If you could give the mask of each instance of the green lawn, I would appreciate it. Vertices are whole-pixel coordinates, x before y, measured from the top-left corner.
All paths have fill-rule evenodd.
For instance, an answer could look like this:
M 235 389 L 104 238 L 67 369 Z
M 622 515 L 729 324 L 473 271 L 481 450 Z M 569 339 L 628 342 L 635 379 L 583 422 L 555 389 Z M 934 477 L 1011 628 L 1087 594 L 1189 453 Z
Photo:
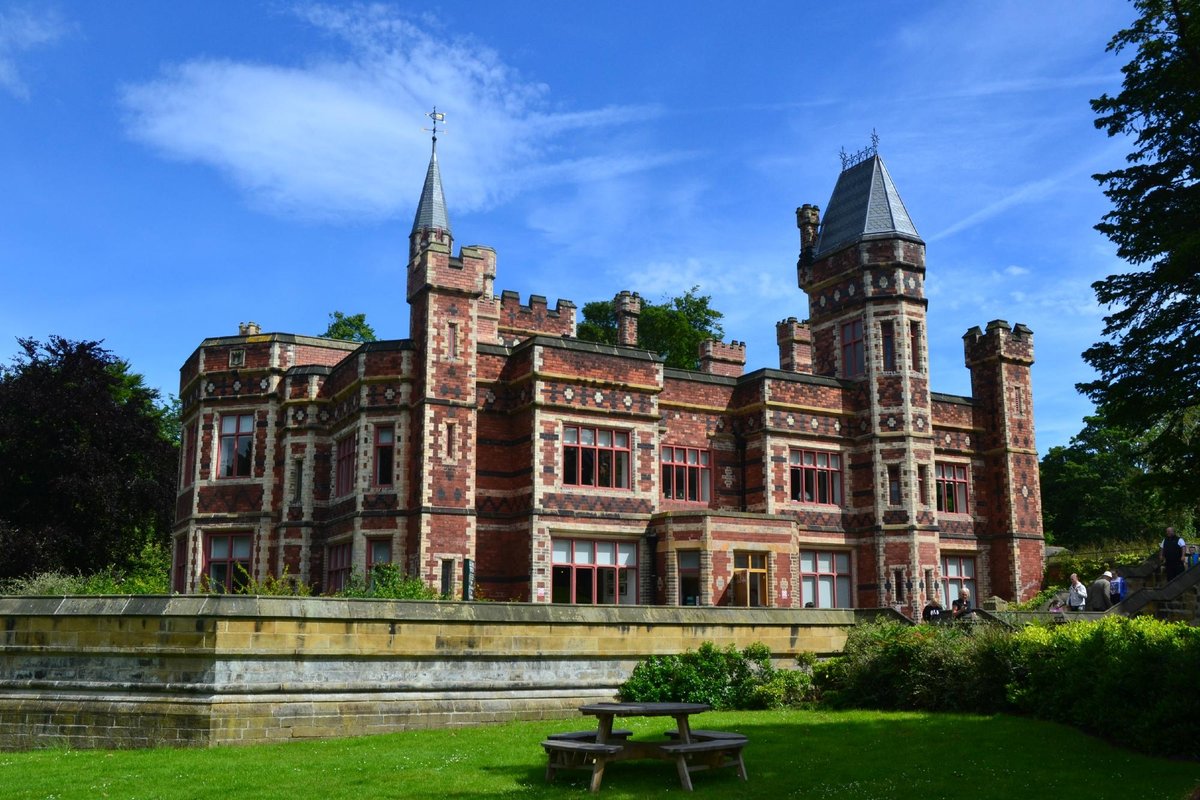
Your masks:
M 1014 798 L 1074 798 L 1128 800 L 1182 799 L 1200 780 L 1200 764 L 1149 758 L 1115 747 L 1062 726 L 1006 716 L 989 717 L 908 713 L 779 711 L 775 712 L 710 712 L 693 719 L 697 727 L 742 731 L 751 738 L 745 753 L 749 782 L 743 785 L 731 770 L 695 774 L 696 796 L 786 798 L 1010 800 Z M 587 797 L 587 772 L 563 772 L 554 784 L 544 784 L 545 757 L 538 743 L 549 732 L 586 728 L 595 721 L 578 717 L 568 720 L 406 733 L 353 739 L 200 750 L 105 751 L 42 751 L 0 754 L 0 795 L 8 800 L 139 799 L 219 800 L 424 798 Z M 682 793 L 672 763 L 630 761 L 607 768 L 601 797 L 629 798 Z M 672 724 L 661 719 L 621 720 L 639 736 L 658 735 Z

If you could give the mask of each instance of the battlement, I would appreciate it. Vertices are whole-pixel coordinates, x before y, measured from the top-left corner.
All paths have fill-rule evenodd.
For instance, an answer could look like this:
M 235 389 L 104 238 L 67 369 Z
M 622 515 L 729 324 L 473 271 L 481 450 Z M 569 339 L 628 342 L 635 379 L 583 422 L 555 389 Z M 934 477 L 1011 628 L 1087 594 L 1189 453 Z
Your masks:
M 699 357 L 701 371 L 709 374 L 731 377 L 737 377 L 742 375 L 746 361 L 746 350 L 745 343 L 740 341 L 721 342 L 709 339 L 702 342 L 699 347 Z
M 1033 331 L 1021 322 L 1011 327 L 1006 320 L 993 320 L 987 324 L 985 332 L 977 326 L 970 328 L 963 337 L 966 365 L 970 367 L 983 362 L 996 359 L 1030 365 L 1034 362 L 1033 345 Z
M 776 323 L 777 339 L 779 349 L 781 370 L 808 374 L 812 374 L 812 332 L 807 322 L 800 322 L 793 316 Z
M 613 305 L 617 328 L 617 340 L 618 344 L 632 347 L 637 346 L 638 334 L 638 320 L 641 310 L 642 300 L 636 292 L 632 293 L 626 290 L 622 290 L 614 297 Z
M 549 309 L 546 297 L 539 295 L 530 295 L 528 305 L 522 305 L 519 294 L 513 291 L 506 290 L 501 293 L 499 300 L 499 333 L 505 341 L 512 339 L 523 339 L 533 335 L 540 334 L 574 337 L 576 328 L 576 304 L 569 300 L 559 299 L 553 309 Z

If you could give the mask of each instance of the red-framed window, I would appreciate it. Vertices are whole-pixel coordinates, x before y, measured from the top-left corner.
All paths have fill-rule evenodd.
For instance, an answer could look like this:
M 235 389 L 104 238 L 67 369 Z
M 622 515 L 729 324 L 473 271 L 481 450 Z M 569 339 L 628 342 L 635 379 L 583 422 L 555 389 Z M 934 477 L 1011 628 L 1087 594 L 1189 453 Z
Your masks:
M 366 556 L 366 567 L 368 586 L 370 584 L 374 569 L 378 564 L 392 564 L 392 543 L 390 539 L 367 539 Z
M 700 576 L 701 562 L 701 553 L 697 550 L 677 551 L 679 606 L 700 606 L 700 594 L 701 580 Z
M 853 377 L 862 375 L 865 371 L 863 325 L 861 320 L 853 320 L 842 325 L 841 330 L 843 377 Z
M 218 478 L 247 477 L 252 474 L 252 455 L 255 424 L 254 414 L 232 414 L 221 416 Z
M 963 589 L 967 589 L 973 598 L 977 598 L 975 560 L 973 556 L 944 555 L 942 559 L 942 578 L 944 603 L 951 604 L 960 597 Z
M 837 505 L 842 504 L 842 483 L 841 458 L 839 454 L 820 451 L 800 450 L 792 449 L 789 454 L 791 491 L 791 500 L 801 502 Z
M 251 533 L 209 533 L 205 535 L 205 546 L 204 589 L 209 592 L 232 593 L 244 588 L 249 582 L 252 574 L 252 566 Z
M 187 545 L 187 535 L 183 534 L 176 538 L 174 549 L 173 577 L 172 588 L 175 593 L 184 593 L 186 589 Z
M 350 577 L 352 561 L 352 542 L 346 542 L 337 544 L 329 545 L 326 550 L 327 556 L 327 572 L 326 593 L 332 594 L 341 591 L 346 585 Z
M 896 368 L 896 362 L 895 333 L 893 321 L 881 321 L 880 327 L 882 354 L 882 367 L 884 371 L 894 371 Z
M 948 463 L 936 463 L 935 468 L 936 490 L 936 510 L 951 513 L 968 513 L 968 486 L 967 469 L 965 465 Z
M 630 488 L 630 473 L 631 457 L 630 436 L 628 432 L 602 428 L 568 425 L 563 428 L 563 485 L 590 486 L 625 489 Z
M 353 486 L 356 436 L 352 434 L 343 438 L 336 443 L 335 466 L 335 496 L 341 496 L 349 493 Z
M 710 455 L 708 450 L 684 447 L 664 446 L 661 453 L 662 463 L 662 489 L 664 499 L 707 503 L 710 499 L 711 478 Z
M 768 557 L 766 553 L 734 552 L 734 570 L 732 576 L 733 604 L 744 607 L 764 607 L 769 605 L 768 582 Z
M 375 426 L 374 463 L 373 477 L 375 486 L 392 486 L 394 482 L 394 457 L 395 431 L 392 425 Z
M 636 604 L 638 600 L 637 543 L 576 539 L 553 539 L 552 544 L 552 602 L 582 604 Z
M 850 561 L 850 553 L 842 551 L 827 551 L 801 550 L 800 555 L 801 602 L 806 607 L 829 608 L 851 608 L 853 603 Z
M 918 483 L 918 501 L 924 507 L 929 505 L 927 490 L 927 474 L 928 470 L 926 465 L 918 465 L 917 469 Z
M 195 480 L 197 433 L 198 420 L 185 427 L 184 434 L 184 441 L 182 474 L 180 480 L 180 488 L 191 486 Z
M 910 339 L 911 368 L 915 372 L 921 372 L 921 324 L 916 321 L 910 321 L 909 329 Z

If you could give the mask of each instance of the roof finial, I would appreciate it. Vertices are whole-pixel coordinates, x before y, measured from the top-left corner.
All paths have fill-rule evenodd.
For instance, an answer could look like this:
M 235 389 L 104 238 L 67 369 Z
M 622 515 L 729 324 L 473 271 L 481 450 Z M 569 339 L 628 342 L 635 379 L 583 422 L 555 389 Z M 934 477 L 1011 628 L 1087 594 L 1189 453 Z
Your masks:
M 438 128 L 438 122 L 445 122 L 445 113 L 437 111 L 436 106 L 434 106 L 432 111 L 425 114 L 433 120 L 433 128 L 423 128 L 423 130 L 432 132 L 432 142 L 433 152 L 436 152 L 436 148 Z
M 872 133 L 870 138 L 871 142 L 869 146 L 851 154 L 847 154 L 843 147 L 840 152 L 840 157 L 843 171 L 844 171 L 877 155 L 878 151 L 879 136 L 873 127 Z

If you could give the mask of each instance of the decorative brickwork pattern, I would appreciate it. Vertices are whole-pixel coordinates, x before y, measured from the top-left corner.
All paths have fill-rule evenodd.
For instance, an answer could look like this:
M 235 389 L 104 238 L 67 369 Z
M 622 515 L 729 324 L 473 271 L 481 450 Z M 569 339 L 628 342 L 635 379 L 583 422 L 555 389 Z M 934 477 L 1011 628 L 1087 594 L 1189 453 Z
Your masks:
M 836 245 L 821 239 L 821 211 L 812 204 L 796 209 L 801 244 L 796 276 L 808 303 L 808 318 L 790 317 L 776 324 L 780 368 L 744 373 L 747 354 L 742 341 L 702 343 L 699 371 L 667 369 L 656 355 L 636 347 L 642 298 L 626 290 L 615 295 L 616 346 L 577 341 L 574 302 L 495 292 L 497 253 L 484 246 L 455 248 L 447 217 L 419 213 L 412 237 L 404 281 L 410 309 L 409 338 L 361 344 L 262 331 L 243 323 L 238 335 L 207 339 L 184 361 L 180 389 L 185 429 L 196 431 L 189 474 L 177 498 L 176 552 L 184 590 L 197 591 L 205 582 L 212 536 L 250 535 L 253 547 L 246 569 L 257 579 L 286 574 L 322 590 L 329 586 L 327 549 L 349 545 L 351 569 L 366 572 L 371 542 L 387 542 L 392 561 L 440 592 L 547 603 L 579 569 L 554 569 L 553 542 L 578 540 L 637 543 L 636 602 L 673 605 L 682 602 L 678 554 L 686 551 L 688 596 L 703 605 L 755 603 L 782 608 L 801 605 L 801 552 L 823 552 L 849 564 L 851 606 L 893 606 L 911 616 L 946 587 L 945 559 L 971 566 L 978 597 L 1028 598 L 1039 587 L 1043 546 L 1030 371 L 1033 332 L 998 320 L 967 332 L 963 345 L 973 396 L 937 394 L 929 368 L 928 326 L 925 249 L 907 217 L 902 231 L 875 227 L 853 236 L 843 191 Z M 253 417 L 248 475 L 218 475 L 223 417 Z M 377 482 L 379 430 L 387 431 L 391 482 Z M 950 506 L 937 482 L 948 466 L 958 478 Z M 821 490 L 799 460 L 806 453 L 821 461 Z M 432 162 L 433 194 L 440 198 L 440 172 Z M 755 580 L 750 593 L 737 580 Z

